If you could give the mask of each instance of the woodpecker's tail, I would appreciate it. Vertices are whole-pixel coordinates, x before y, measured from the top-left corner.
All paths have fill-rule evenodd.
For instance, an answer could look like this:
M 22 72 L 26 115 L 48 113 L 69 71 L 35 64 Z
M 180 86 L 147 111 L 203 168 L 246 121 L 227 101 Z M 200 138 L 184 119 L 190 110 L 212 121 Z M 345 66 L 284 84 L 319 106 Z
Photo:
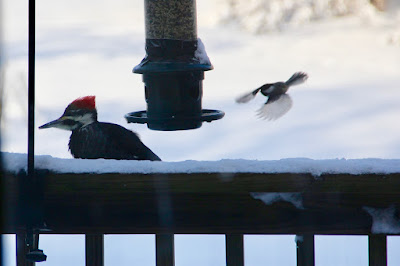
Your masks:
M 144 149 L 143 153 L 144 152 L 142 159 L 139 160 L 161 161 L 160 157 L 159 157 L 151 150 L 146 146 L 143 144 L 145 149 Z
M 246 103 L 255 98 L 256 94 L 260 91 L 261 87 L 249 93 L 247 93 L 237 98 L 236 97 L 236 102 L 239 103 Z
M 300 84 L 304 82 L 308 79 L 308 75 L 306 73 L 302 72 L 296 72 L 285 82 L 287 86 L 291 86 Z

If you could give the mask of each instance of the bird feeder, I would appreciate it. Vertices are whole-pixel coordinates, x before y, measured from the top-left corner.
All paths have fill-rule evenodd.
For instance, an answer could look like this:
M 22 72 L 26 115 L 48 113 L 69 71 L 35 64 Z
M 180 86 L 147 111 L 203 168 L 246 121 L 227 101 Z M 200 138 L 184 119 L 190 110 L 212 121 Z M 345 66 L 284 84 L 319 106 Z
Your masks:
M 145 87 L 145 97 L 147 104 L 147 110 L 129 113 L 124 116 L 128 122 L 139 123 L 147 123 L 148 129 L 167 131 L 193 129 L 201 127 L 203 121 L 209 122 L 224 117 L 224 111 L 202 109 L 202 100 L 204 72 L 213 69 L 201 42 L 197 37 L 196 6 L 195 0 L 171 0 L 167 1 L 151 0 L 145 0 L 146 56 L 133 70 L 134 73 L 142 74 Z

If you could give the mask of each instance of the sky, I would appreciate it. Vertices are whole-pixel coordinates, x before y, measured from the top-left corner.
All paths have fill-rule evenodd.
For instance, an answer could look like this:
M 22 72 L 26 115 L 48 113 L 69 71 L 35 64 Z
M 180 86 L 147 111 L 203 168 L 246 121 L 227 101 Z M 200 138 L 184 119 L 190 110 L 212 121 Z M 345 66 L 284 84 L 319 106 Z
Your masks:
M 215 70 L 205 72 L 203 108 L 224 110 L 226 114 L 222 120 L 204 124 L 200 129 L 175 132 L 150 131 L 145 125 L 127 124 L 123 117 L 126 113 L 146 109 L 141 75 L 130 73 L 144 56 L 144 31 L 143 0 L 97 1 L 54 1 L 44 0 L 37 3 L 36 78 L 36 126 L 41 125 L 60 116 L 71 101 L 81 96 L 95 95 L 100 121 L 117 123 L 139 133 L 143 142 L 165 161 L 176 162 L 188 160 L 213 161 L 224 159 L 275 160 L 287 158 L 333 159 L 337 158 L 356 159 L 367 158 L 400 159 L 400 153 L 400 89 L 400 42 L 395 42 L 400 34 L 400 17 L 398 9 L 394 8 L 385 14 L 365 13 L 302 24 L 295 24 L 283 30 L 259 35 L 219 22 L 224 10 L 222 1 L 198 0 L 198 35 L 202 40 Z M 26 120 L 27 110 L 27 2 L 20 0 L 4 0 L 4 43 L 6 62 L 4 101 L 4 114 L 2 118 L 2 151 L 26 154 L 27 140 Z M 306 71 L 310 79 L 304 84 L 291 88 L 289 94 L 293 101 L 293 106 L 286 115 L 275 121 L 264 121 L 257 118 L 256 112 L 266 100 L 259 95 L 251 103 L 239 105 L 235 103 L 235 98 L 268 82 L 287 80 L 295 71 Z M 316 265 L 367 265 L 367 237 L 334 236 L 317 236 L 316 245 Z M 248 265 L 295 265 L 294 236 L 245 236 L 246 261 Z M 199 265 L 224 265 L 224 244 L 222 235 L 214 236 L 178 236 L 176 243 L 176 265 L 187 265 L 187 261 L 194 257 Z M 154 265 L 154 236 L 106 236 L 106 264 L 117 261 L 121 264 L 144 260 L 142 265 Z M 41 245 L 50 259 L 42 265 L 77 265 L 83 262 L 83 236 L 42 236 Z M 35 154 L 71 159 L 67 146 L 70 132 L 53 129 L 41 130 L 35 129 Z M 395 249 L 400 247 L 399 237 L 390 237 L 388 241 L 389 265 L 400 265 L 400 257 Z M 139 252 L 127 252 L 116 243 L 130 243 Z M 6 254 L 14 254 L 12 248 L 13 237 L 9 236 Z M 201 249 L 208 256 L 199 256 Z

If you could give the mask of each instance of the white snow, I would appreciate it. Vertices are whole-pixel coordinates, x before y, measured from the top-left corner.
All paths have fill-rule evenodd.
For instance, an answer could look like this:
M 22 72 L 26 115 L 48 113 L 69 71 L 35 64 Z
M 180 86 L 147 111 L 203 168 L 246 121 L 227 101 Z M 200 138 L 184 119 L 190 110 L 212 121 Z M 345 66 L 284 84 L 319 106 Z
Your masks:
M 199 60 L 200 64 L 204 64 L 211 65 L 211 63 L 206 51 L 204 43 L 202 42 L 200 38 L 198 38 L 197 46 L 197 50 L 195 52 L 195 58 Z
M 389 207 L 382 209 L 381 208 L 363 207 L 364 210 L 372 216 L 373 222 L 371 230 L 372 233 L 377 234 L 399 234 L 400 232 L 400 218 L 395 216 L 396 209 L 393 205 Z
M 351 14 L 359 16 L 365 19 L 375 19 L 377 11 L 368 0 L 287 0 L 283 1 L 279 0 L 249 0 L 245 1 L 235 0 L 225 0 L 226 6 L 221 19 L 224 23 L 234 24 L 249 32 L 253 32 L 258 34 L 276 30 L 281 30 L 290 27 L 295 28 L 313 21 L 318 21 L 333 17 L 342 16 Z
M 276 202 L 284 201 L 288 202 L 292 204 L 297 208 L 300 209 L 304 209 L 302 199 L 302 193 L 285 193 L 265 192 L 253 192 L 249 194 L 255 199 L 258 199 L 262 201 L 267 205 L 271 205 Z
M 296 244 L 298 242 L 303 242 L 304 240 L 304 236 L 300 235 L 296 235 L 295 240 Z
M 57 158 L 47 155 L 39 155 L 35 157 L 35 168 L 40 169 L 47 169 L 59 173 L 140 173 L 144 174 L 159 173 L 309 173 L 315 176 L 319 176 L 323 174 L 369 174 L 374 173 L 381 174 L 400 173 L 400 159 L 336 159 L 316 160 L 304 158 L 297 158 L 265 161 L 259 160 L 225 159 L 214 161 L 196 161 L 190 160 L 178 162 L 161 162 L 99 159 L 95 160 Z M 27 154 L 9 153 L 2 153 L 5 169 L 10 172 L 16 173 L 22 169 L 26 169 Z
M 260 36 L 255 36 L 213 24 L 202 25 L 201 20 L 205 13 L 199 13 L 199 35 L 206 46 L 215 70 L 205 72 L 203 108 L 224 110 L 226 114 L 222 120 L 204 124 L 200 129 L 175 132 L 150 131 L 145 125 L 127 124 L 123 116 L 129 112 L 146 109 L 142 76 L 131 73 L 132 67 L 140 62 L 144 55 L 144 25 L 141 17 L 129 21 L 135 25 L 117 27 L 118 21 L 110 20 L 102 22 L 106 17 L 92 17 L 85 13 L 89 22 L 76 21 L 59 10 L 53 15 L 48 9 L 53 3 L 46 6 L 41 2 L 38 6 L 36 81 L 36 126 L 58 118 L 70 102 L 81 96 L 96 95 L 97 107 L 100 121 L 116 123 L 138 132 L 143 142 L 165 161 L 240 159 L 257 160 L 273 160 L 303 157 L 315 159 L 348 158 L 400 158 L 399 122 L 400 103 L 400 49 L 386 41 L 397 27 L 396 20 L 366 26 L 358 18 L 348 17 L 308 25 L 303 28 Z M 24 38 L 22 23 L 6 40 L 7 63 L 2 122 L 2 151 L 23 153 L 27 152 L 26 105 L 26 43 L 13 36 L 19 31 Z M 257 118 L 256 111 L 266 100 L 259 94 L 253 101 L 241 106 L 233 101 L 237 96 L 270 82 L 286 80 L 296 71 L 305 71 L 311 76 L 306 83 L 292 88 L 288 92 L 293 102 L 292 108 L 283 116 L 275 121 L 263 121 Z M 39 155 L 51 155 L 55 157 L 71 158 L 67 146 L 70 133 L 55 129 L 39 130 L 35 129 L 35 152 Z M 54 25 L 45 21 L 59 22 Z M 198 5 L 207 5 L 199 1 Z M 11 5 L 18 5 L 11 0 Z

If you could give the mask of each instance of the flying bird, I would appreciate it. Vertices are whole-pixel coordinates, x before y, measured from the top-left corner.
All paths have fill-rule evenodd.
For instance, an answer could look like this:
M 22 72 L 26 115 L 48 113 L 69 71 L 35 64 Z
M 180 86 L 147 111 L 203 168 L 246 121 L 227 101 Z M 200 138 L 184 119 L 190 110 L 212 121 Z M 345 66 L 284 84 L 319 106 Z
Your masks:
M 290 87 L 296 85 L 301 84 L 308 79 L 308 75 L 303 72 L 296 72 L 285 82 L 268 83 L 256 89 L 237 98 L 236 101 L 238 103 L 246 103 L 255 98 L 258 92 L 259 92 L 268 98 L 264 105 L 257 111 L 258 116 L 263 119 L 270 120 L 275 120 L 281 117 L 289 111 L 292 106 L 292 100 L 290 96 L 286 93 Z
M 97 112 L 95 104 L 95 96 L 87 96 L 76 99 L 69 104 L 60 118 L 40 126 L 39 129 L 52 128 L 57 128 L 72 131 L 69 142 L 69 150 L 74 158 L 91 159 L 96 159 L 100 158 L 109 159 L 142 160 L 160 161 L 161 159 L 146 146 L 141 141 L 137 134 L 119 125 L 110 123 L 99 122 L 97 119 Z

